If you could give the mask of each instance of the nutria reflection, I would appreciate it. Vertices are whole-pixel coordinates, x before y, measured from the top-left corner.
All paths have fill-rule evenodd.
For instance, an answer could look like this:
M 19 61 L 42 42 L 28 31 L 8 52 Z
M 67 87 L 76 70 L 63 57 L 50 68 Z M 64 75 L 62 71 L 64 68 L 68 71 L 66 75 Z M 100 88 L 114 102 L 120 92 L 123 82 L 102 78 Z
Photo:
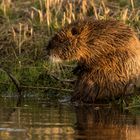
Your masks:
M 92 107 L 86 106 L 82 106 L 80 107 L 76 107 L 77 122 L 76 124 L 77 136 L 77 140 L 80 135 L 84 136 L 85 138 L 85 140 L 89 139 L 100 140 L 98 139 L 105 140 L 126 140 L 130 139 L 134 140 L 140 139 L 140 126 L 136 126 L 140 123 L 140 117 L 136 117 L 135 115 L 131 115 L 128 111 L 123 112 L 119 109 L 108 108 L 104 108 L 97 110 L 96 110 Z

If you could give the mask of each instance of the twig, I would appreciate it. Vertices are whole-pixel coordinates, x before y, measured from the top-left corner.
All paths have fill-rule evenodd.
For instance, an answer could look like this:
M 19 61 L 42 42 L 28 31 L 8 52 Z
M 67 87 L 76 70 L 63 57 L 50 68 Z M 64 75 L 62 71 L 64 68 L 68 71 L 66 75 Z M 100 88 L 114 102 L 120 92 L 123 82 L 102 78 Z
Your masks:
M 22 85 L 19 87 L 23 88 L 34 89 L 50 89 L 60 91 L 73 92 L 73 90 L 69 89 L 64 89 L 52 87 L 47 87 L 41 86 L 41 87 L 27 86 Z
M 24 88 L 29 89 L 49 89 L 61 91 L 72 92 L 75 90 L 68 89 L 64 89 L 52 87 L 43 87 L 45 86 L 38 87 L 30 86 L 20 85 L 21 90 L 22 89 L 26 89 Z M 10 83 L 8 83 L 0 82 L 1 84 L 10 85 Z
M 21 87 L 19 82 L 9 71 L 4 69 L 0 66 L 0 70 L 6 73 L 9 77 L 17 89 L 17 90 L 19 94 L 20 97 L 21 95 Z
M 75 79 L 71 79 L 73 80 L 67 79 L 62 79 L 58 78 L 55 76 L 51 74 L 48 75 L 50 76 L 57 80 L 61 82 L 68 82 L 73 83 L 77 80 Z

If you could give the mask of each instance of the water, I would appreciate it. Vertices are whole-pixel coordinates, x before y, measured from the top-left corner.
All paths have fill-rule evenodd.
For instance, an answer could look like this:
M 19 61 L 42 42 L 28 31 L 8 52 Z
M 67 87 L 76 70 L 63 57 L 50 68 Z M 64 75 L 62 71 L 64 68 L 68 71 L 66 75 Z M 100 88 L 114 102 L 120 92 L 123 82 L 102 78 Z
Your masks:
M 71 103 L 66 103 L 50 102 L 40 99 L 26 99 L 16 106 L 17 100 L 13 98 L 0 98 L 0 140 L 91 140 L 140 140 L 140 115 L 133 114 L 128 111 L 122 111 L 118 109 L 111 108 L 105 105 L 99 106 L 87 106 L 83 105 L 79 106 L 72 105 Z

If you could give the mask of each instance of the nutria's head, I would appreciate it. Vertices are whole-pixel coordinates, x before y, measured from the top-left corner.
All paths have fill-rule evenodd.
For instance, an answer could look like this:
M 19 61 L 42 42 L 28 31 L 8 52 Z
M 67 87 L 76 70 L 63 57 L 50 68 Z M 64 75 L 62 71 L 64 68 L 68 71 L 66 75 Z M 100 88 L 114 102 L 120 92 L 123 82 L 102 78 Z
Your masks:
M 54 35 L 49 42 L 47 47 L 47 51 L 50 59 L 55 62 L 59 62 L 63 60 L 68 60 L 66 61 L 74 60 L 78 60 L 81 56 L 82 54 L 80 55 L 81 46 L 85 45 L 82 43 L 86 41 L 82 41 L 87 39 L 84 38 L 83 31 L 83 27 L 85 26 L 81 25 L 85 23 L 83 22 L 84 23 L 77 22 L 75 22 L 66 26 L 61 29 L 55 34 Z M 84 50 L 81 51 L 84 52 Z

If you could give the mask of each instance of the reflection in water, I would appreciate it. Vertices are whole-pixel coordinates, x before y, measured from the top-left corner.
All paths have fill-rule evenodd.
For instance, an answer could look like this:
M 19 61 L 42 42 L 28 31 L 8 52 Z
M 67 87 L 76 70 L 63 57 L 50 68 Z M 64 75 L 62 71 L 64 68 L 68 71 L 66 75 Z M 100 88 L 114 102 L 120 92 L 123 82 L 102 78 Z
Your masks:
M 15 99 L 0 99 L 0 140 L 50 140 L 48 139 L 55 140 L 80 140 L 86 140 L 90 139 L 99 140 L 140 140 L 140 116 L 130 114 L 129 112 L 122 112 L 118 109 L 114 109 L 105 107 L 100 107 L 97 111 L 97 109 L 91 106 L 81 106 L 75 107 L 71 104 L 50 103 L 46 101 L 42 100 L 31 100 L 27 99 L 21 102 L 21 107 L 15 107 L 16 103 Z
M 131 115 L 127 112 L 121 112 L 117 109 L 107 108 L 102 108 L 99 110 L 94 110 L 93 108 L 85 107 L 78 107 L 76 112 L 77 118 L 77 128 L 78 134 L 83 136 L 86 138 L 84 139 L 94 138 L 94 140 L 135 140 L 139 140 L 140 138 L 140 118 L 139 116 Z

